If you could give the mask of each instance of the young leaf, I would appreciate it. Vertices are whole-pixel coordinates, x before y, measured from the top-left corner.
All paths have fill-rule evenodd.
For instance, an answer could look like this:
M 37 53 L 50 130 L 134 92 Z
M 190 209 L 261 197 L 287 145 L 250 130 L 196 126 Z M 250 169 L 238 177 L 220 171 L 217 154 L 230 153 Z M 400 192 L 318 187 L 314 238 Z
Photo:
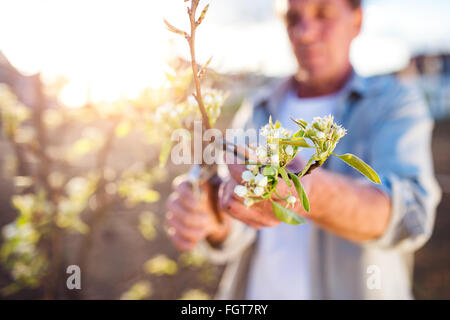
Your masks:
M 266 176 L 273 176 L 277 175 L 277 169 L 272 166 L 265 166 L 263 170 L 263 174 Z
M 295 225 L 304 224 L 305 220 L 298 215 L 298 214 L 274 201 L 272 201 L 272 207 L 275 214 L 278 219 L 288 224 Z
M 282 166 L 279 170 L 279 172 L 281 175 L 283 179 L 290 188 L 292 185 L 289 179 L 285 169 Z
M 373 182 L 377 184 L 381 183 L 380 179 L 377 173 L 367 164 L 362 160 L 354 155 L 349 153 L 342 155 L 332 154 L 336 156 L 349 165 L 357 170 Z
M 313 148 L 302 138 L 295 138 L 293 139 L 280 139 L 279 142 L 280 145 L 288 145 L 307 148 Z
M 199 18 L 196 22 L 197 25 L 200 25 L 204 19 L 209 7 L 209 5 L 208 3 L 201 13 L 200 17 Z
M 302 205 L 306 212 L 309 212 L 310 208 L 310 206 L 308 198 L 300 181 L 298 177 L 294 174 L 289 173 L 289 175 L 294 184 L 295 187 L 299 198 L 302 204 Z
M 306 132 L 302 129 L 298 130 L 295 134 L 294 132 L 294 135 L 292 135 L 292 138 L 299 138 L 304 137 L 305 133 Z
M 291 120 L 304 129 L 307 127 L 308 123 L 305 121 L 301 119 L 293 119 L 291 116 Z

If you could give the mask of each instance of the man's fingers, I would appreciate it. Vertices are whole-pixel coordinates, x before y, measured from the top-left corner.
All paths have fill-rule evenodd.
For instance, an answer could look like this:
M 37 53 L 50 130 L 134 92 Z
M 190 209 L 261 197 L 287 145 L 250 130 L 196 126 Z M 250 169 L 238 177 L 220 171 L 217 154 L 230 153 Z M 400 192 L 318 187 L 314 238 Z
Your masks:
M 169 227 L 171 227 L 175 229 L 175 233 L 177 233 L 184 238 L 192 242 L 196 243 L 202 239 L 205 235 L 205 230 L 198 228 L 194 228 L 188 227 L 178 220 L 176 219 L 169 219 L 167 222 Z
M 233 179 L 240 183 L 241 179 L 242 172 L 246 170 L 246 167 L 244 163 L 244 155 L 246 159 L 245 161 L 250 161 L 257 162 L 257 157 L 254 151 L 246 146 L 240 145 L 234 145 L 234 150 L 235 148 L 236 153 L 240 155 L 238 158 L 232 154 L 229 149 L 226 156 L 227 160 L 228 168 Z M 232 161 L 229 160 L 232 159 Z
M 168 202 L 167 207 L 168 212 L 167 215 L 167 219 L 176 219 L 185 225 L 192 228 L 204 228 L 207 221 L 206 215 L 199 211 L 197 212 L 188 211 L 178 200 Z
M 303 169 L 306 164 L 306 161 L 299 155 L 301 154 L 297 154 L 296 157 L 287 164 L 286 167 L 290 172 L 295 173 L 299 172 Z
M 256 207 L 247 208 L 246 206 L 241 203 L 234 201 L 232 201 L 227 212 L 232 216 L 252 226 L 257 227 L 277 226 L 280 222 L 277 218 L 268 213 L 270 213 L 272 209 L 267 209 L 263 211 Z
M 260 228 L 266 226 L 273 226 L 279 223 L 278 219 L 272 218 L 267 214 L 260 211 L 254 210 L 252 206 L 250 209 L 243 204 L 242 199 L 235 195 L 233 190 L 236 183 L 234 180 L 229 180 L 222 185 L 219 192 L 220 198 L 219 197 L 221 209 L 226 212 L 233 217 L 255 228 Z M 268 211 L 269 213 L 271 209 L 267 209 Z
M 256 213 L 252 210 L 250 210 L 242 204 L 234 200 L 232 200 L 228 206 L 228 210 L 226 212 L 231 216 L 241 221 L 254 228 L 259 229 L 259 228 L 267 226 L 266 224 L 262 223 L 260 219 L 256 215 L 253 219 L 251 215 Z M 255 214 L 258 215 L 258 213 Z
M 187 181 L 186 181 L 176 186 L 175 191 L 179 196 L 179 197 L 183 203 L 186 207 L 191 209 L 195 209 L 200 200 L 199 198 L 198 200 L 194 194 L 191 183 Z
M 195 246 L 195 243 L 192 242 L 185 238 L 175 231 L 170 234 L 170 236 L 173 242 L 178 249 L 184 251 L 192 250 Z
M 241 164 L 229 164 L 228 167 L 231 177 L 238 183 L 240 184 L 242 181 L 242 173 L 247 170 L 246 166 Z
M 244 161 L 248 160 L 253 161 L 257 161 L 257 156 L 253 150 L 248 147 L 244 145 L 230 144 L 228 146 L 227 151 L 227 155 L 226 153 L 227 160 L 234 159 L 233 163 L 244 163 Z M 230 162 L 232 161 L 228 161 L 226 162 Z
M 236 180 L 230 179 L 229 179 L 220 186 L 219 191 L 219 205 L 222 210 L 226 211 L 228 203 L 233 199 L 231 198 L 236 198 L 237 200 L 237 194 L 236 196 L 234 192 L 234 188 L 237 184 Z

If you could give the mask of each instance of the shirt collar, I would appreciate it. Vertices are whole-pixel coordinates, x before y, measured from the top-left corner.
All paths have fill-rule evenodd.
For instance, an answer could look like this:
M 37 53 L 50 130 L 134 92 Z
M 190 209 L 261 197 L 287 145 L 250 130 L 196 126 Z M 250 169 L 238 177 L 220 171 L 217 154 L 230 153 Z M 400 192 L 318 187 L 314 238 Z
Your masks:
M 259 101 L 257 105 L 267 110 L 271 116 L 277 117 L 279 107 L 293 85 L 295 80 L 293 75 L 282 79 L 275 84 L 272 89 L 266 92 Z M 342 90 L 344 101 L 354 100 L 353 101 L 361 99 L 366 94 L 367 88 L 367 79 L 361 76 L 352 68 L 352 75 Z

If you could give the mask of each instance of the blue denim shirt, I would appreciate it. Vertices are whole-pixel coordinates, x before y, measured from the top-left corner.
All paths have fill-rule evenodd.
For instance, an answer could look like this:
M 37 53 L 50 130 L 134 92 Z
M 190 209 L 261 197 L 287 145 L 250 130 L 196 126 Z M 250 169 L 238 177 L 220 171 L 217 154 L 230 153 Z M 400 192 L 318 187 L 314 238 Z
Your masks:
M 342 100 L 335 113 L 335 120 L 349 131 L 335 149 L 336 154 L 353 153 L 373 167 L 381 177 L 382 185 L 372 185 L 382 189 L 391 198 L 391 213 L 388 227 L 380 238 L 362 243 L 355 243 L 328 232 L 314 225 L 311 242 L 311 270 L 313 297 L 320 299 L 412 299 L 413 252 L 425 244 L 431 235 L 434 223 L 436 208 L 440 200 L 441 193 L 434 176 L 431 149 L 431 138 L 433 121 L 420 90 L 413 86 L 401 82 L 393 76 L 387 75 L 365 78 L 354 73 L 344 89 Z M 257 231 L 236 221 L 230 235 L 219 249 L 205 244 L 209 257 L 218 262 L 229 262 L 222 279 L 217 298 L 245 298 L 246 275 L 254 247 L 258 241 Z M 267 123 L 270 114 L 276 120 L 278 108 L 292 84 L 292 77 L 277 82 L 261 92 L 242 107 L 236 115 L 233 128 L 258 128 Z M 326 163 L 326 168 L 369 183 L 367 179 L 335 157 L 331 157 Z M 378 285 L 371 285 L 376 276 Z

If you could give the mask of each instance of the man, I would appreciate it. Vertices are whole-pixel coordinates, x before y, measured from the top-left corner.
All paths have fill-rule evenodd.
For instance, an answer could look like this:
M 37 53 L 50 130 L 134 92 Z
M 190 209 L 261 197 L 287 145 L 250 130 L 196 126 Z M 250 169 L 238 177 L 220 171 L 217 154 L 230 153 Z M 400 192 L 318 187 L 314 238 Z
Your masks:
M 440 197 L 440 191 L 433 176 L 430 141 L 433 124 L 424 101 L 418 90 L 406 86 L 391 76 L 363 78 L 354 72 L 349 60 L 350 44 L 360 31 L 363 18 L 359 0 L 286 0 L 283 14 L 292 48 L 298 61 L 298 70 L 295 75 L 272 86 L 270 90 L 251 103 L 246 104 L 235 117 L 234 127 L 243 128 L 259 128 L 267 122 L 270 115 L 289 129 L 292 123 L 288 118 L 302 118 L 309 121 L 315 116 L 333 115 L 337 123 L 343 125 L 349 132 L 336 147 L 336 153 L 353 153 L 371 165 L 378 173 L 382 181 L 380 186 L 374 185 L 340 161 L 332 158 L 327 161 L 325 168 L 319 168 L 301 180 L 310 198 L 311 211 L 307 214 L 299 204 L 293 209 L 308 221 L 306 225 L 292 226 L 280 222 L 275 216 L 269 203 L 263 201 L 247 209 L 233 192 L 234 186 L 240 182 L 244 165 L 227 165 L 231 176 L 222 183 L 219 194 L 220 205 L 225 214 L 225 224 L 217 224 L 209 198 L 195 199 L 188 184 L 180 178 L 175 181 L 175 190 L 168 203 L 167 219 L 172 239 L 177 247 L 183 250 L 191 250 L 199 243 L 212 260 L 227 264 L 216 298 L 235 299 L 412 299 L 413 252 L 424 244 L 431 235 L 436 207 Z M 207 184 L 203 188 L 206 194 L 212 190 Z M 281 181 L 279 188 L 289 188 Z

